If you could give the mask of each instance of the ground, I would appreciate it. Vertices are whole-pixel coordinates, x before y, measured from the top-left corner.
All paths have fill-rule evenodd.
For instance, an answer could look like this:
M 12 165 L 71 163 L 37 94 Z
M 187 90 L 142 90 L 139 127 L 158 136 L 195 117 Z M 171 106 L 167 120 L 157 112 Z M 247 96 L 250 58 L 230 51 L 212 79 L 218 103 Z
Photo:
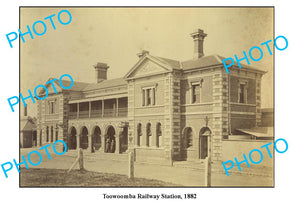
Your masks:
M 123 186 L 134 187 L 145 186 L 143 187 L 152 186 L 156 187 L 171 186 L 177 186 L 173 184 L 161 181 L 142 178 L 136 178 L 132 180 L 126 176 L 122 175 L 107 173 L 102 173 L 87 171 L 73 170 L 69 173 L 67 173 L 67 170 L 57 169 L 28 169 L 22 168 L 20 175 L 20 187 L 66 187 L 70 186 L 77 187 L 98 187 L 96 186 L 118 187 Z
M 174 184 L 176 186 L 201 187 L 205 186 L 205 174 L 202 166 L 197 163 L 180 165 L 175 163 L 173 166 L 169 165 L 158 165 L 146 163 L 140 163 L 134 162 L 134 176 L 137 178 L 142 178 L 156 180 Z M 272 169 L 267 169 L 263 168 L 260 175 L 254 175 L 250 172 L 253 167 L 252 165 L 251 168 L 242 168 L 243 173 L 230 173 L 230 176 L 226 176 L 225 172 L 216 171 L 212 170 L 212 179 L 211 177 L 212 186 L 217 187 L 273 187 Z M 86 149 L 83 154 L 84 158 L 84 168 L 88 171 L 95 172 L 103 174 L 108 173 L 127 176 L 128 172 L 128 155 L 126 154 L 119 155 L 111 153 L 110 154 L 97 152 L 91 153 Z M 34 168 L 57 169 L 68 170 L 76 159 L 77 151 L 73 150 L 69 151 L 62 155 L 55 154 L 52 149 L 48 148 L 52 160 L 49 160 L 44 150 L 39 151 L 42 155 L 42 162 L 37 166 L 33 166 L 29 164 L 30 169 Z M 27 160 L 27 154 L 33 150 L 38 150 L 38 148 L 32 148 L 28 149 L 21 149 L 21 153 Z M 31 160 L 36 164 L 39 160 L 37 154 L 31 154 Z M 23 178 L 27 178 L 25 176 L 21 176 L 21 182 L 23 182 Z M 87 184 L 90 180 L 86 180 L 83 184 Z M 79 169 L 78 163 L 74 169 Z M 112 184 L 113 180 L 106 183 L 108 184 Z M 92 180 L 95 176 L 90 176 Z M 24 168 L 24 164 L 20 167 Z M 152 186 L 156 186 L 154 182 Z

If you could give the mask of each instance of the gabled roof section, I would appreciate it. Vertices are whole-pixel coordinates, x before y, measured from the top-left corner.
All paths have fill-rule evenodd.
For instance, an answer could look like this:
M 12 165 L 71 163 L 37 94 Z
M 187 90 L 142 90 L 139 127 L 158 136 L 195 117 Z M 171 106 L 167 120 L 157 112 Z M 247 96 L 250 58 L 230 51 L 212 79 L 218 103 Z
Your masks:
M 174 60 L 160 57 L 154 56 L 147 53 L 142 56 L 141 56 L 139 60 L 130 70 L 124 77 L 125 78 L 129 78 L 134 77 L 134 76 L 140 67 L 147 62 L 150 62 L 154 65 L 161 67 L 161 70 L 170 71 L 174 70 L 175 69 L 181 69 L 181 65 L 179 61 Z M 150 75 L 150 72 L 149 73 Z
M 214 55 L 204 56 L 200 58 L 196 59 L 189 60 L 181 62 L 176 60 L 161 57 L 150 55 L 149 53 L 145 53 L 140 59 L 133 67 L 124 77 L 125 78 L 130 78 L 134 77 L 139 67 L 141 67 L 143 63 L 147 60 L 149 60 L 153 62 L 170 71 L 175 70 L 179 70 L 183 71 L 198 69 L 211 67 L 218 66 L 224 67 L 224 65 L 222 61 L 227 58 L 218 55 Z M 263 74 L 267 72 L 258 68 L 241 63 L 242 67 L 242 68 L 254 71 L 257 71 Z M 231 67 L 234 67 L 238 69 L 240 69 L 235 60 L 235 64 Z M 230 64 L 230 61 L 226 61 L 226 64 Z
M 34 120 L 32 118 L 28 117 L 23 117 L 25 118 L 21 119 L 20 124 L 20 130 L 23 131 L 31 131 L 36 130 L 36 124 Z
M 99 83 L 95 84 L 90 84 L 81 91 L 84 91 L 95 90 L 108 88 L 122 86 L 127 85 L 127 83 L 125 79 L 123 78 L 115 78 L 117 79 L 105 80 Z

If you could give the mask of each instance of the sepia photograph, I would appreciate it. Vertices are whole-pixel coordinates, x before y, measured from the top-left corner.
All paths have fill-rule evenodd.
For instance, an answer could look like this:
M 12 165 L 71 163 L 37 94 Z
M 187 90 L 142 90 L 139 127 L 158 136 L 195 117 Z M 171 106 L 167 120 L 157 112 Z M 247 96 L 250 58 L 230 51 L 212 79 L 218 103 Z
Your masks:
M 274 171 L 275 149 L 270 143 L 274 142 L 274 54 L 275 49 L 274 40 L 274 7 L 20 7 L 20 68 L 20 128 L 20 162 L 25 155 L 28 163 L 20 165 L 19 187 L 205 187 L 274 187 Z M 278 43 L 284 39 L 278 38 Z

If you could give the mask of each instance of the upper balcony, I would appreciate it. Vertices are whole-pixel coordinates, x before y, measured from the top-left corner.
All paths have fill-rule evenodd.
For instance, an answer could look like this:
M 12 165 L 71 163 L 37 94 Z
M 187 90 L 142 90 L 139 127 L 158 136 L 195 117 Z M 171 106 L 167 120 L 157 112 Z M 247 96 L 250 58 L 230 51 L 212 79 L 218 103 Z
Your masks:
M 82 102 L 74 103 L 69 104 L 69 119 L 76 119 L 97 118 L 104 118 L 123 117 L 127 117 L 128 108 L 128 104 L 127 97 L 122 97 L 124 98 L 119 98 L 103 100 L 91 101 Z

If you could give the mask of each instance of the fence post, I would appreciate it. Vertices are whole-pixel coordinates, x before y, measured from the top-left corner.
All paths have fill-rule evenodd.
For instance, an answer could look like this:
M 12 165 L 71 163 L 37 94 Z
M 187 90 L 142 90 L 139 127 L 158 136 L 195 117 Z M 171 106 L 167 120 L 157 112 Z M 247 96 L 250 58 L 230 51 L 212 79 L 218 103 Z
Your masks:
M 134 177 L 134 157 L 133 152 L 129 152 L 129 160 L 128 158 L 129 162 L 128 174 L 128 178 L 133 179 Z
M 79 154 L 78 152 L 79 156 L 79 169 L 82 170 L 84 169 L 83 160 L 83 151 L 81 147 L 79 150 Z
M 211 159 L 209 155 L 205 160 L 205 186 L 207 187 L 211 187 Z

